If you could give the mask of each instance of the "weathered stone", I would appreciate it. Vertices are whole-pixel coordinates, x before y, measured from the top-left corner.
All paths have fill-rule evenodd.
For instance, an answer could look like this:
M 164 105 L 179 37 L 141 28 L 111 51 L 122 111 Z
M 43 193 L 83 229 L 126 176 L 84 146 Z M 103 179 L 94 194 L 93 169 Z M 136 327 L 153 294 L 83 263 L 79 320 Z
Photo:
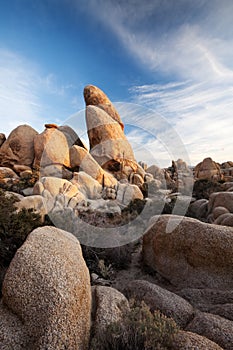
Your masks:
M 18 178 L 18 175 L 11 169 L 7 167 L 0 167 L 0 180 L 4 179 L 5 178 Z
M 229 213 L 229 212 L 225 207 L 221 206 L 218 206 L 214 208 L 212 213 L 215 220 L 216 219 L 220 216 L 220 215 Z
M 70 198 L 76 195 L 79 191 L 78 187 L 70 182 L 70 181 L 64 179 L 60 179 L 55 177 L 43 177 L 35 184 L 34 189 L 33 191 L 35 195 L 42 195 L 43 197 L 43 191 L 46 190 L 54 197 L 59 194 L 64 194 L 68 197 Z
M 208 339 L 207 338 L 191 332 L 183 331 L 179 331 L 175 336 L 173 341 L 172 344 L 173 348 L 177 350 L 223 350 L 223 348 L 219 346 L 219 345 Z
M 14 164 L 20 164 L 28 166 L 32 165 L 34 158 L 34 149 L 33 145 L 35 136 L 38 134 L 34 129 L 27 125 L 21 125 L 12 131 L 7 139 L 1 147 L 0 152 L 0 165 L 5 166 L 13 167 Z
M 27 170 L 31 170 L 31 167 L 19 164 L 14 164 L 13 169 L 16 173 L 20 173 Z
M 143 199 L 143 195 L 139 188 L 135 185 L 125 184 L 119 184 L 117 191 L 117 196 L 116 198 L 118 202 L 124 205 L 127 205 L 132 201 L 136 199 Z
M 28 349 L 29 343 L 28 345 L 29 340 L 27 337 L 27 332 L 23 323 L 20 317 L 11 312 L 11 311 L 1 300 L 0 303 L 0 340 L 1 350 L 6 350 L 10 349 L 19 350 L 24 350 Z
M 199 199 L 190 204 L 188 211 L 189 212 L 189 216 L 194 217 L 192 218 L 202 219 L 207 217 L 208 207 L 208 200 L 206 199 Z
M 158 272 L 176 286 L 201 288 L 205 287 L 214 288 L 233 288 L 233 282 L 232 268 L 233 262 L 233 229 L 229 227 L 221 227 L 204 223 L 194 219 L 172 215 L 165 215 L 158 217 L 154 217 L 151 225 L 143 236 L 143 258 L 145 263 Z
M 228 350 L 232 350 L 233 340 L 233 322 L 216 315 L 214 315 L 207 313 L 198 312 L 191 323 L 187 326 L 186 330 L 193 332 L 206 337 L 219 345 L 224 349 Z
M 217 192 L 210 195 L 208 206 L 208 214 L 212 213 L 215 208 L 218 207 L 222 207 L 226 208 L 229 212 L 233 213 L 233 193 L 231 192 Z
M 214 224 L 219 225 L 228 226 L 233 227 L 233 213 L 227 213 L 220 215 L 214 220 Z
M 179 326 L 185 327 L 192 317 L 194 313 L 193 307 L 184 299 L 173 293 L 147 281 L 141 280 L 134 280 L 126 287 L 125 291 L 128 298 L 132 298 L 136 300 L 143 301 L 150 307 L 151 311 L 159 310 L 165 315 L 174 319 Z
M 190 302 L 194 307 L 204 311 L 204 307 L 208 310 L 208 307 L 220 304 L 224 305 L 225 303 L 228 304 L 233 304 L 233 290 L 227 290 L 215 289 L 205 288 L 201 289 L 193 288 L 185 288 L 177 292 L 180 296 L 184 298 Z
M 90 152 L 93 157 L 102 168 L 114 174 L 115 177 L 120 179 L 123 175 L 128 176 L 133 172 L 138 173 L 142 171 L 145 174 L 144 170 L 137 164 L 131 147 L 119 124 L 115 121 L 104 111 L 94 106 L 87 106 L 86 111 L 86 119 L 90 144 Z
M 119 115 L 117 111 L 109 99 L 103 91 L 97 87 L 92 85 L 87 85 L 84 89 L 84 97 L 86 105 L 86 106 L 93 105 L 98 107 L 105 111 L 110 117 L 118 123 L 119 123 L 122 129 L 124 129 L 124 124 L 123 124 Z
M 58 127 L 58 125 L 53 123 L 49 123 L 44 125 L 45 127 L 45 128 L 49 129 L 52 128 L 57 129 Z
M 33 209 L 36 213 L 40 214 L 41 216 L 42 221 L 44 221 L 44 217 L 47 213 L 46 207 L 44 204 L 44 200 L 42 196 L 40 195 L 31 195 L 33 196 L 24 197 L 23 199 L 16 203 L 16 206 L 19 210 L 23 208 L 29 209 Z
M 30 179 L 32 175 L 32 170 L 25 170 L 21 172 L 20 171 L 20 175 L 19 173 L 21 179 Z
M 89 273 L 84 260 L 83 260 L 81 248 L 77 239 L 71 234 L 53 227 L 43 227 L 35 230 L 29 235 L 26 241 L 23 245 L 17 252 L 11 263 L 4 280 L 3 287 L 3 301 L 13 313 L 19 317 L 23 324 L 27 335 L 27 347 L 22 349 L 78 349 L 83 350 L 87 349 L 88 345 L 90 326 L 91 300 L 91 294 Z M 13 325 L 12 333 L 20 328 L 20 324 Z M 9 344 L 7 349 L 15 349 L 13 345 Z
M 98 181 L 95 180 L 85 172 L 82 171 L 78 173 L 74 173 L 73 179 L 71 181 L 72 184 L 76 185 L 79 189 L 85 196 L 86 198 L 93 199 L 99 199 L 101 198 L 102 188 Z
M 78 171 L 83 171 L 94 179 L 98 181 L 102 186 L 113 186 L 117 185 L 117 181 L 112 174 L 109 173 L 103 170 L 100 166 L 86 149 L 83 148 L 76 145 L 75 145 L 70 148 L 70 164 L 73 169 L 77 168 L 80 170 Z
M 121 321 L 123 317 L 123 313 L 128 310 L 129 310 L 129 306 L 128 301 L 124 295 L 114 288 L 102 286 L 93 286 L 92 289 L 92 319 L 94 331 L 95 335 L 97 332 L 100 336 L 105 330 L 106 326 L 114 322 Z
M 62 132 L 55 128 L 46 128 L 42 133 L 36 136 L 34 140 L 35 158 L 34 163 L 34 167 L 40 167 L 38 166 L 44 167 L 50 165 L 64 165 L 68 167 L 70 166 L 69 157 L 69 146 L 67 140 L 65 136 Z
M 40 168 L 40 177 L 55 177 L 69 180 L 71 179 L 73 175 L 72 172 L 67 169 L 63 165 L 59 164 L 52 164 Z
M 5 141 L 6 141 L 6 137 L 5 134 L 1 133 L 0 134 L 0 148 Z
M 59 126 L 58 129 L 60 131 L 64 134 L 67 140 L 67 142 L 69 146 L 69 148 L 73 146 L 74 145 L 76 145 L 84 148 L 87 149 L 87 148 L 81 140 L 77 134 L 70 126 L 66 125 L 62 126 Z
M 194 170 L 195 178 L 200 179 L 217 180 L 221 180 L 222 178 L 221 169 L 219 165 L 210 158 L 206 158 L 196 166 Z

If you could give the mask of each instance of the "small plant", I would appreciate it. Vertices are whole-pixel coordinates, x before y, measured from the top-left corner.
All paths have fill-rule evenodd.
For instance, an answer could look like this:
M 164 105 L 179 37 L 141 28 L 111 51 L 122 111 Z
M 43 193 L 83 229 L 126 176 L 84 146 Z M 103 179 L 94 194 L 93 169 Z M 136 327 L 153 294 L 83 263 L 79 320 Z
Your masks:
M 102 259 L 100 259 L 98 263 L 98 266 L 101 274 L 103 278 L 108 279 L 110 278 L 113 271 L 113 269 L 111 264 L 107 265 L 106 265 L 104 260 Z
M 138 305 L 132 300 L 130 311 L 125 311 L 121 321 L 116 322 L 109 325 L 106 328 L 101 334 L 95 334 L 91 341 L 90 350 L 165 350 L 172 349 L 172 343 L 174 335 L 178 332 L 179 329 L 174 320 L 166 317 L 158 311 L 152 313 L 147 305 L 143 302 Z

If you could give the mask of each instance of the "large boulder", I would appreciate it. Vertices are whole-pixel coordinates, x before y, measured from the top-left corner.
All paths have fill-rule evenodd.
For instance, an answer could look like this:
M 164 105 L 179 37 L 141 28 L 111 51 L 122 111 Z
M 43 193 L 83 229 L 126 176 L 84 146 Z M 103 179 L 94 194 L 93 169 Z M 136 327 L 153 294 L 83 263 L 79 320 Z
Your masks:
M 124 295 L 114 288 L 102 286 L 92 286 L 92 311 L 93 333 L 101 335 L 105 330 L 106 326 L 114 322 L 117 322 L 122 320 L 125 311 L 129 310 L 129 305 L 128 301 Z
M 117 185 L 117 181 L 112 174 L 109 173 L 102 169 L 100 166 L 88 151 L 82 147 L 75 145 L 70 148 L 70 164 L 71 168 L 76 169 L 80 171 L 84 171 L 86 174 L 90 175 L 93 179 L 98 181 L 103 187 L 108 186 L 113 186 Z
M 195 169 L 194 170 L 195 178 L 200 179 L 213 180 L 217 180 L 217 181 L 222 179 L 221 169 L 219 164 L 215 162 L 210 158 L 205 158 L 203 161 L 196 165 Z
M 28 166 L 32 166 L 34 159 L 34 146 L 33 148 L 34 139 L 38 133 L 31 127 L 27 125 L 21 125 L 12 131 L 7 139 L 2 145 L 0 149 L 0 165 L 3 166 L 13 167 L 14 164 L 20 164 Z
M 53 227 L 43 227 L 35 230 L 29 235 L 26 241 L 16 254 L 12 261 L 4 279 L 2 292 L 4 305 L 8 306 L 8 314 L 16 315 L 23 325 L 21 334 L 25 337 L 22 341 L 26 342 L 26 346 L 15 348 L 13 343 L 6 343 L 10 337 L 1 337 L 2 344 L 0 348 L 7 349 L 75 349 L 85 350 L 88 346 L 90 326 L 91 306 L 91 292 L 89 275 L 78 240 L 71 234 Z M 10 329 L 0 330 L 4 335 L 15 330 L 19 333 L 20 324 L 16 323 Z
M 172 343 L 173 348 L 177 350 L 223 350 L 223 348 L 219 346 L 219 345 L 205 337 L 188 331 L 179 331 L 175 336 Z
M 44 204 L 44 198 L 40 195 L 31 195 L 26 197 L 25 197 L 15 204 L 15 205 L 19 211 L 20 210 L 24 208 L 27 209 L 32 209 L 41 216 L 41 220 L 44 221 L 44 218 L 47 213 L 47 209 L 45 205 Z
M 69 146 L 70 147 L 74 145 L 80 146 L 81 147 L 86 148 L 86 147 L 77 134 L 71 127 L 67 125 L 62 125 L 64 126 L 59 126 L 57 129 L 62 132 L 65 136 L 67 140 L 67 142 Z
M 208 200 L 206 199 L 200 199 L 191 203 L 188 209 L 189 216 L 199 219 L 199 220 L 204 219 L 207 217 L 208 207 Z
M 84 89 L 84 97 L 86 105 L 87 106 L 91 105 L 96 106 L 101 109 L 105 111 L 110 117 L 118 123 L 119 123 L 122 129 L 124 129 L 124 125 L 117 111 L 109 99 L 103 91 L 97 87 L 92 85 L 87 85 Z
M 18 178 L 18 176 L 11 168 L 5 167 L 0 167 L 0 180 L 2 179 L 9 178 L 7 179 L 14 178 Z
M 217 224 L 218 225 L 233 226 L 233 192 L 218 192 L 211 194 L 208 204 L 208 222 Z
M 78 191 L 78 187 L 73 184 L 69 181 L 65 179 L 61 179 L 53 177 L 43 177 L 36 183 L 34 187 L 33 192 L 35 195 L 43 195 L 44 190 L 46 190 L 54 197 L 59 194 L 64 193 L 67 197 L 71 198 L 77 194 L 79 190 Z
M 172 215 L 163 215 L 154 217 L 143 238 L 143 259 L 146 264 L 158 272 L 176 286 L 185 287 L 202 288 L 206 287 L 213 288 L 233 288 L 233 283 L 232 267 L 233 263 L 233 229 L 229 227 L 220 227 L 216 225 L 207 224 L 194 219 Z
M 66 137 L 63 132 L 57 129 L 57 127 L 51 127 L 49 123 L 42 133 L 36 136 L 34 140 L 35 158 L 34 163 L 34 167 L 40 167 L 44 168 L 48 166 L 54 165 L 58 165 L 60 166 L 64 165 L 68 167 L 70 166 L 69 155 L 69 145 Z
M 136 173 L 140 175 L 144 178 L 145 172 L 136 162 L 132 148 L 127 139 L 120 125 L 104 111 L 95 106 L 90 105 L 86 107 L 86 120 L 90 145 L 90 153 L 100 166 L 114 175 L 118 179 L 128 179 L 131 173 Z
M 205 337 L 218 344 L 224 349 L 228 350 L 232 350 L 233 340 L 233 322 L 216 315 L 214 315 L 207 313 L 198 312 L 190 324 L 188 325 L 187 330 L 196 333 Z

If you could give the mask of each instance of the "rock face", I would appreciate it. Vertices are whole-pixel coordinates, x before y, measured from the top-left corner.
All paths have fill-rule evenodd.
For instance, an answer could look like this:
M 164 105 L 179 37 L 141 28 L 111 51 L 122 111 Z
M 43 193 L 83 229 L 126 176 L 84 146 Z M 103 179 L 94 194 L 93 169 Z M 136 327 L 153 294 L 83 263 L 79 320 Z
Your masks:
M 1 133 L 0 134 L 0 147 L 1 147 L 3 143 L 4 143 L 6 139 L 5 134 Z
M 23 323 L 22 333 L 26 333 L 27 337 L 22 341 L 26 342 L 26 346 L 18 349 L 78 349 L 83 350 L 87 349 L 89 337 L 91 305 L 91 293 L 89 277 L 89 272 L 83 259 L 80 245 L 76 238 L 69 233 L 53 227 L 43 227 L 35 230 L 29 235 L 26 241 L 18 251 L 13 259 L 7 272 L 3 284 L 3 303 L 9 308 L 8 313 L 17 315 L 19 320 Z M 8 332 L 14 333 L 14 327 L 20 327 L 14 324 L 13 329 L 5 328 L 6 336 L 3 341 L 8 338 Z M 1 344 L 3 349 L 16 348 L 11 344 Z
M 60 166 L 64 165 L 68 167 L 70 166 L 69 157 L 69 146 L 66 137 L 63 132 L 59 131 L 56 127 L 48 127 L 40 134 L 36 136 L 34 140 L 35 158 L 34 163 L 34 167 L 40 167 L 38 166 L 45 167 L 53 165 L 60 165 Z
M 172 344 L 175 350 L 193 350 L 195 349 L 198 350 L 223 350 L 223 348 L 218 345 L 214 342 L 210 340 L 205 337 L 191 332 L 179 331 L 175 336 L 174 340 Z
M 213 315 L 206 313 L 199 312 L 194 318 L 187 328 L 189 331 L 197 333 L 200 335 L 204 336 L 213 341 L 219 345 L 224 349 L 228 350 L 232 350 L 233 340 L 233 322 L 225 319 L 219 316 Z
M 233 192 L 217 192 L 212 194 L 211 193 L 208 204 L 208 221 L 211 223 L 217 224 L 218 225 L 233 226 Z
M 219 165 L 210 158 L 206 158 L 196 166 L 194 170 L 195 178 L 199 179 L 216 180 L 221 180 L 222 178 L 221 169 Z
M 76 169 L 77 167 L 79 171 L 84 171 L 94 179 L 98 181 L 101 185 L 106 186 L 113 186 L 117 185 L 117 181 L 112 174 L 109 173 L 102 169 L 89 152 L 85 149 L 79 146 L 75 145 L 70 148 L 70 162 L 71 168 Z
M 92 156 L 102 168 L 113 174 L 119 180 L 123 178 L 127 179 L 131 173 L 140 173 L 144 176 L 145 172 L 137 163 L 134 156 L 133 151 L 119 124 L 114 120 L 104 111 L 95 106 L 89 105 L 86 109 L 86 120 L 91 151 L 90 152 Z
M 33 148 L 34 139 L 38 133 L 31 127 L 27 125 L 21 125 L 12 131 L 7 139 L 1 147 L 0 152 L 0 165 L 5 166 L 13 167 L 14 164 L 20 164 L 28 166 L 32 165 L 34 158 L 34 146 Z
M 124 295 L 114 288 L 102 286 L 93 286 L 92 289 L 92 294 L 93 324 L 93 328 L 94 333 L 102 334 L 104 331 L 107 325 L 121 320 L 125 311 L 129 309 L 129 305 L 128 301 Z
M 180 223 L 181 217 L 173 215 L 164 215 L 160 217 L 154 217 L 151 225 L 146 232 L 143 238 L 143 258 L 145 263 L 153 269 L 157 271 L 174 285 L 182 287 L 202 288 L 206 287 L 213 288 L 224 288 L 229 289 L 233 287 L 233 277 L 232 273 L 233 257 L 233 253 L 232 249 L 233 243 L 233 229 L 229 227 L 220 227 L 213 225 L 200 222 L 194 219 L 184 217 Z
M 124 125 L 117 111 L 109 99 L 103 91 L 97 87 L 92 85 L 89 85 L 84 88 L 84 97 L 86 105 L 87 106 L 91 105 L 96 106 L 101 109 L 105 111 L 110 117 L 118 123 L 119 123 L 123 131 Z
M 67 125 L 63 125 L 65 126 L 59 126 L 58 129 L 60 131 L 64 134 L 67 140 L 69 147 L 73 147 L 71 146 L 76 145 L 82 147 L 86 149 L 86 147 L 83 142 L 82 142 L 77 134 L 72 128 Z

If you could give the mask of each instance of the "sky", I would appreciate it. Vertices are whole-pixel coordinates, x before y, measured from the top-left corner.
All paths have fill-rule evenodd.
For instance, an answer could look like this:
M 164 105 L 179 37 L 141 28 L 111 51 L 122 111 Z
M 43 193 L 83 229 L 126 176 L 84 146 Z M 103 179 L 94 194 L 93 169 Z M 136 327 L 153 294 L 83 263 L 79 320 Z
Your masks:
M 182 158 L 192 166 L 209 156 L 220 163 L 233 159 L 232 137 L 233 133 L 233 0 L 126 0 L 0 0 L 1 5 L 0 18 L 0 114 L 1 126 L 0 131 L 7 135 L 20 124 L 29 124 L 39 132 L 43 131 L 45 123 L 70 124 L 86 140 L 83 89 L 87 84 L 93 84 L 101 88 L 116 106 L 126 127 L 126 134 L 135 151 L 136 158 L 150 165 L 169 166 L 172 159 Z

